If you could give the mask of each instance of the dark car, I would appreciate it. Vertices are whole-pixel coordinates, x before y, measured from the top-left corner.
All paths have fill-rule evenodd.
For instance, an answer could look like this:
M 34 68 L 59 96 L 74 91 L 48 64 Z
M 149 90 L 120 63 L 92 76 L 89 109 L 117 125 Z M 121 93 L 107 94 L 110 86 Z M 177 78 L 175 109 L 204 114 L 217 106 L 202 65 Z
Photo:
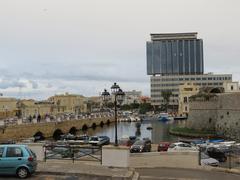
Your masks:
M 129 147 L 133 145 L 138 139 L 139 141 L 138 137 L 134 136 L 130 136 L 126 138 L 121 138 L 119 141 L 119 145 L 124 146 L 128 146 Z
M 227 159 L 227 157 L 225 153 L 221 150 L 214 147 L 209 147 L 208 149 L 207 147 L 207 151 L 206 149 L 208 155 L 212 158 L 216 159 L 220 162 L 225 162 Z
M 171 143 L 169 142 L 160 142 L 158 146 L 158 152 L 163 151 L 167 151 L 169 146 L 170 146 Z
M 146 139 L 144 140 L 139 140 L 137 141 L 131 146 L 130 151 L 131 153 L 138 152 L 150 152 L 151 150 L 151 141 Z

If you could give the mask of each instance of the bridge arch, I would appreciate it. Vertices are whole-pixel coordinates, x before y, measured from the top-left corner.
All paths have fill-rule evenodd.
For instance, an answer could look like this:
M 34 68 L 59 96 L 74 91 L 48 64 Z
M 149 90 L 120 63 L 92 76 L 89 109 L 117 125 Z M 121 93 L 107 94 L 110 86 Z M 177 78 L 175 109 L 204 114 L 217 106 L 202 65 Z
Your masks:
M 45 138 L 44 134 L 40 131 L 38 131 L 32 136 L 36 139 L 34 140 L 44 140 Z
M 59 140 L 62 134 L 63 135 L 64 134 L 62 130 L 60 129 L 56 129 L 53 134 L 54 141 L 55 140 Z
M 210 93 L 223 93 L 223 89 L 219 88 L 215 87 L 217 88 L 212 88 L 210 91 Z
M 95 124 L 97 123 L 93 123 L 91 127 L 93 128 L 91 129 L 95 129 L 97 125 Z
M 88 128 L 88 127 L 85 123 L 82 127 L 82 131 L 86 131 Z
M 73 127 L 70 128 L 69 133 L 75 135 L 76 135 L 77 129 L 77 128 L 73 126 Z
M 102 120 L 100 123 L 100 127 L 103 127 L 104 126 L 104 122 Z
M 110 120 L 108 118 L 107 123 L 108 126 L 110 124 Z

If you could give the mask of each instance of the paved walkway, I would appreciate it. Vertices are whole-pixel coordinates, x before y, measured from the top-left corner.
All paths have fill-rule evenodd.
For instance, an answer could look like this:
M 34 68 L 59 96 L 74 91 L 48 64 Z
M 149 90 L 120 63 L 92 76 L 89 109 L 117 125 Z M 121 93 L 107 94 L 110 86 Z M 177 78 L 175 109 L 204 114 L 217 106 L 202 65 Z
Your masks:
M 105 167 L 100 164 L 100 162 L 94 161 L 75 161 L 73 164 L 72 161 L 51 160 L 50 160 L 46 162 L 39 162 L 38 164 L 37 173 L 51 175 L 49 174 L 58 175 L 65 175 L 78 176 L 85 177 L 85 179 L 90 179 L 94 177 L 98 176 L 98 179 L 112 179 L 116 178 L 121 179 L 132 179 L 133 173 L 134 175 L 134 171 L 133 169 L 123 168 L 117 168 Z

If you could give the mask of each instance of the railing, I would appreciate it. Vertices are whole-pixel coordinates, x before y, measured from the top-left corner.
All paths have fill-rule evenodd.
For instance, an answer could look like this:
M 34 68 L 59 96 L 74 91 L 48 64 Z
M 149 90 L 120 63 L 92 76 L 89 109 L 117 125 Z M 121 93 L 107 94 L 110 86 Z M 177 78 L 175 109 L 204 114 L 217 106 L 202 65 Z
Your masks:
M 102 148 L 101 146 L 81 145 L 45 145 L 43 146 L 44 150 L 44 158 L 45 162 L 50 159 L 61 160 L 72 160 L 73 164 L 75 162 L 73 161 L 87 160 L 91 160 L 100 161 L 102 164 Z
M 230 169 L 240 169 L 240 146 L 232 145 L 227 147 L 221 148 L 212 148 L 210 151 L 205 149 L 206 148 L 200 148 L 199 155 L 199 164 L 202 165 L 204 164 L 201 164 L 201 160 L 203 159 L 202 155 L 204 155 L 201 153 L 204 153 L 213 158 L 219 161 L 218 167 Z

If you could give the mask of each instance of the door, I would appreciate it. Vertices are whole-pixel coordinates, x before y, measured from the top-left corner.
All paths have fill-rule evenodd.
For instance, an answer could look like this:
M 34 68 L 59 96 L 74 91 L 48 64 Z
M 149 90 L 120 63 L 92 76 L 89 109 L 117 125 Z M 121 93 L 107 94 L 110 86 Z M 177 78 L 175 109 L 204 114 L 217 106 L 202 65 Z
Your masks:
M 0 173 L 3 174 L 5 173 L 6 169 L 5 168 L 4 155 L 4 151 L 5 147 L 0 147 Z
M 21 147 L 17 147 L 11 146 L 12 147 L 7 147 L 5 157 L 3 158 L 2 159 L 4 165 L 5 173 L 10 174 L 15 174 L 16 172 L 17 167 L 18 167 L 23 164 L 24 164 L 25 160 L 24 161 L 23 150 Z

